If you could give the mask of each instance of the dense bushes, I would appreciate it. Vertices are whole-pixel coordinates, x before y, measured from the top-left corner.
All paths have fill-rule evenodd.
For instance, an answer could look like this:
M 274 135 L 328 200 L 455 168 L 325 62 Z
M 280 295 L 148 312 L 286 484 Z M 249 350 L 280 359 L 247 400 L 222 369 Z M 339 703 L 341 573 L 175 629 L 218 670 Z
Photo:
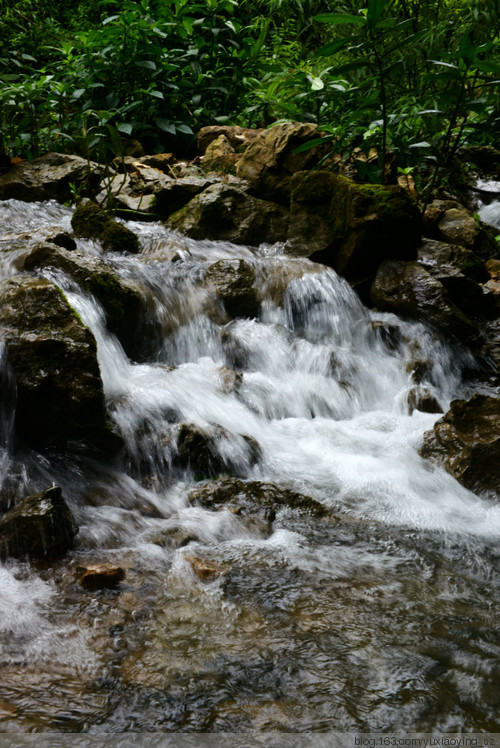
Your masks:
M 8 6 L 0 19 L 0 116 L 3 150 L 29 158 L 49 150 L 75 151 L 103 159 L 107 150 L 119 150 L 122 135 L 137 138 L 152 152 L 166 149 L 172 136 L 189 138 L 202 125 L 221 121 L 247 125 L 266 124 L 279 119 L 315 121 L 328 131 L 336 150 L 346 154 L 360 146 L 366 153 L 374 144 L 383 155 L 383 143 L 399 153 L 400 168 L 410 169 L 425 157 L 445 163 L 462 142 L 493 143 L 500 133 L 500 116 L 496 105 L 500 75 L 497 1 L 493 0 L 443 0 L 438 4 L 420 0 L 352 0 L 340 3 L 311 0 L 179 0 L 167 3 L 157 0 L 82 0 L 78 3 L 25 0 Z M 377 180 L 383 173 L 383 162 L 366 167 L 366 178 Z

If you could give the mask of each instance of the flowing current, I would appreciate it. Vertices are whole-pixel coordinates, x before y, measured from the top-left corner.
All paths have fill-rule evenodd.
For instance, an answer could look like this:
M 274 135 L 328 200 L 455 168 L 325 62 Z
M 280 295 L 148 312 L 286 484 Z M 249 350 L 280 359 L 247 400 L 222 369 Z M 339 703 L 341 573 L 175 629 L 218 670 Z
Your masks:
M 472 365 L 467 352 L 449 348 L 424 326 L 368 311 L 343 279 L 326 267 L 283 255 L 280 247 L 244 248 L 222 243 L 189 241 L 155 224 L 130 223 L 141 239 L 142 253 L 134 257 L 110 253 L 103 258 L 118 276 L 134 282 L 148 298 L 150 320 L 136 361 L 130 359 L 106 327 L 104 309 L 62 272 L 47 268 L 40 272 L 59 286 L 97 340 L 99 362 L 110 419 L 126 445 L 119 457 L 106 463 L 70 454 L 15 452 L 12 445 L 12 408 L 4 395 L 0 433 L 0 483 L 20 498 L 59 484 L 79 526 L 76 549 L 51 567 L 11 561 L 0 564 L 0 731 L 151 732 L 500 731 L 499 559 L 500 504 L 465 490 L 447 472 L 424 461 L 418 453 L 424 434 L 440 416 L 409 407 L 416 395 L 426 393 L 445 413 L 452 399 L 473 394 L 462 373 Z M 327 510 L 323 517 L 278 504 L 272 522 L 261 512 L 249 517 L 223 505 L 207 509 L 189 495 L 211 483 L 196 465 L 178 463 L 180 423 L 212 436 L 218 459 L 241 481 L 259 481 L 312 498 Z M 17 274 L 25 252 L 55 228 L 70 230 L 71 209 L 51 203 L 33 204 L 0 202 L 2 276 Z M 261 305 L 256 317 L 229 319 L 212 287 L 204 281 L 208 267 L 221 259 L 253 266 Z M 81 565 L 108 562 L 122 566 L 127 575 L 117 590 L 85 591 L 75 582 Z M 12 390 L 1 342 L 2 391 Z M 80 239 L 78 250 L 98 256 L 99 246 Z

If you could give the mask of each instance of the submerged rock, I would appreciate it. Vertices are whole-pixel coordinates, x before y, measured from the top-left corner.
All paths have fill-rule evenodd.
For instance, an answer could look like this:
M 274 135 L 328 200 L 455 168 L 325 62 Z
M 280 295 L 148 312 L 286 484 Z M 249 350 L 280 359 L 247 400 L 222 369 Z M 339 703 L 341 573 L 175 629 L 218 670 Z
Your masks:
M 105 168 L 78 156 L 55 153 L 50 153 L 40 158 L 13 166 L 8 172 L 0 177 L 0 200 L 15 199 L 31 202 L 54 199 L 63 202 L 73 199 L 75 190 L 82 192 L 92 192 L 98 185 Z
M 74 539 L 78 531 L 72 515 L 64 499 L 60 488 L 55 486 L 40 493 L 27 497 L 0 519 L 0 558 L 11 556 L 17 558 L 49 559 L 62 557 L 73 545 Z
M 204 239 L 221 240 L 239 244 L 258 245 L 264 242 L 272 243 L 285 241 L 287 237 L 289 216 L 288 211 L 279 205 L 252 197 L 241 189 L 224 183 L 218 183 L 206 189 L 183 208 L 169 217 L 166 226 L 194 239 Z
M 425 321 L 441 331 L 454 336 L 461 340 L 468 341 L 477 336 L 478 330 L 468 317 L 454 304 L 441 282 L 433 277 L 417 262 L 406 262 L 387 260 L 380 267 L 371 288 L 371 300 L 381 311 L 390 311 L 408 318 Z
M 125 571 L 122 567 L 109 564 L 90 564 L 79 570 L 78 584 L 88 590 L 93 591 L 101 589 L 111 589 L 116 588 L 125 577 Z
M 324 506 L 312 498 L 274 484 L 258 481 L 246 481 L 235 478 L 224 476 L 192 490 L 189 494 L 189 502 L 215 511 L 225 506 L 238 514 L 249 514 L 260 513 L 270 521 L 274 520 L 276 511 L 284 507 L 308 513 L 318 517 L 324 516 L 327 512 Z
M 368 185 L 359 185 L 346 178 L 327 172 L 297 172 L 291 180 L 291 215 L 289 236 L 287 247 L 291 254 L 310 256 L 312 260 L 329 265 L 350 280 L 372 277 L 383 259 L 394 259 L 407 260 L 416 259 L 416 251 L 421 239 L 421 223 L 418 209 L 403 189 L 396 186 Z
M 36 446 L 63 445 L 69 442 L 88 442 L 99 448 L 109 449 L 116 445 L 118 439 L 111 433 L 106 420 L 103 388 L 97 358 L 97 349 L 94 337 L 71 307 L 58 287 L 50 280 L 16 277 L 0 282 L 0 333 L 6 345 L 8 358 L 15 379 L 17 394 L 15 417 L 15 431 L 18 438 Z
M 84 200 L 79 203 L 72 217 L 71 223 L 76 236 L 93 239 L 99 241 L 105 251 L 136 253 L 140 252 L 140 245 L 137 235 L 129 229 L 111 218 L 102 208 L 89 200 Z
M 432 460 L 444 466 L 458 481 L 471 490 L 477 492 L 491 491 L 498 494 L 500 490 L 500 399 L 491 396 L 476 394 L 469 401 L 461 400 L 452 401 L 450 409 L 435 425 L 433 429 L 424 435 L 424 441 L 420 451 L 421 456 Z

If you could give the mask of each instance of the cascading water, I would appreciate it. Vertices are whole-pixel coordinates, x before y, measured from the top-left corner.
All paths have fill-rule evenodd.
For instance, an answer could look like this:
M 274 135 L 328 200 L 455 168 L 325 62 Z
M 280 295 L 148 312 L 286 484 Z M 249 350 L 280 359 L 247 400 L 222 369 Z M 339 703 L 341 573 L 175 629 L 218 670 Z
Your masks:
M 11 409 L 3 412 L 0 484 L 7 480 L 20 498 L 55 483 L 61 486 L 80 529 L 75 552 L 50 568 L 9 561 L 0 566 L 3 601 L 0 616 L 0 729 L 7 731 L 213 731 L 498 730 L 500 667 L 498 638 L 500 505 L 471 494 L 443 470 L 429 466 L 417 453 L 424 434 L 439 416 L 410 409 L 409 393 L 422 387 L 446 410 L 451 399 L 468 393 L 460 376 L 468 354 L 447 347 L 422 325 L 368 312 L 345 281 L 327 268 L 280 254 L 279 247 L 244 248 L 212 242 L 193 242 L 168 232 L 161 225 L 133 223 L 144 250 L 139 256 L 106 255 L 106 260 L 118 276 L 137 282 L 149 296 L 152 325 L 139 363 L 130 360 L 115 336 L 106 329 L 104 309 L 64 274 L 48 267 L 42 274 L 57 283 L 97 340 L 99 363 L 110 417 L 125 444 L 125 454 L 108 464 L 80 456 L 11 452 Z M 322 517 L 277 505 L 273 522 L 251 521 L 225 507 L 213 512 L 188 498 L 192 489 L 210 485 L 193 464 L 178 462 L 181 423 L 212 435 L 215 458 L 243 481 L 260 481 L 310 497 L 329 511 Z M 3 231 L 2 274 L 15 274 L 26 248 L 54 226 L 69 230 L 71 210 L 54 204 L 25 204 L 9 201 L 0 204 Z M 206 269 L 217 260 L 245 261 L 253 267 L 262 301 L 258 317 L 228 320 L 219 298 L 204 281 Z M 116 562 L 127 570 L 120 589 L 88 593 L 74 582 L 79 564 Z M 97 254 L 96 244 L 79 241 L 80 250 Z M 0 365 L 7 378 L 4 350 L 0 348 Z

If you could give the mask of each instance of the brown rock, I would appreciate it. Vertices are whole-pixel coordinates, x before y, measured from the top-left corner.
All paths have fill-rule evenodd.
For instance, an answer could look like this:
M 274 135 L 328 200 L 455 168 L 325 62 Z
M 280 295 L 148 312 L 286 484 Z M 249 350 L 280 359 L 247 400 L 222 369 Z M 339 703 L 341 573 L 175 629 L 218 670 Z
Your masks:
M 201 128 L 198 134 L 197 143 L 200 153 L 205 154 L 209 145 L 221 136 L 224 136 L 232 148 L 236 152 L 241 152 L 260 135 L 263 131 L 262 129 L 253 129 L 236 126 L 225 126 L 215 125 Z
M 290 194 L 290 182 L 292 174 L 313 167 L 330 149 L 329 144 L 324 144 L 302 153 L 295 152 L 299 146 L 322 135 L 316 125 L 307 123 L 291 123 L 278 123 L 269 129 L 262 131 L 248 147 L 237 164 L 236 172 L 238 176 L 248 181 L 255 194 L 262 198 L 288 205 Z
M 79 573 L 78 582 L 81 586 L 90 591 L 95 591 L 101 589 L 111 589 L 116 588 L 121 581 L 125 578 L 125 571 L 122 567 L 104 563 L 102 564 L 91 564 L 79 569 Z
M 468 401 L 458 400 L 453 401 L 449 411 L 435 424 L 434 429 L 426 433 L 420 453 L 423 457 L 428 458 L 443 465 L 454 477 L 466 487 L 476 492 L 492 491 L 498 494 L 500 490 L 500 398 L 477 394 Z

